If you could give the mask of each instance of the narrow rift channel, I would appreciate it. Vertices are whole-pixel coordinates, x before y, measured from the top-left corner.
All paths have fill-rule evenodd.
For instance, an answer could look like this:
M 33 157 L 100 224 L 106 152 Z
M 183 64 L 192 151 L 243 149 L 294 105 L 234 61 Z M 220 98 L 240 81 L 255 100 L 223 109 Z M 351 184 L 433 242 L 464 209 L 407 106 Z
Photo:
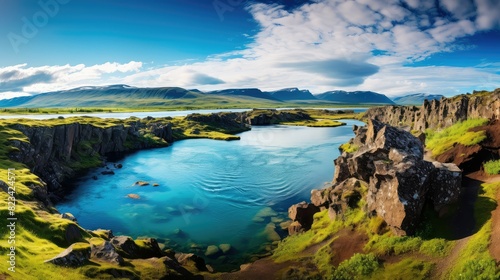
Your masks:
M 56 207 L 62 212 L 72 212 L 82 226 L 89 229 L 112 229 L 115 235 L 128 235 L 135 238 L 144 236 L 157 238 L 159 242 L 176 251 L 193 252 L 203 257 L 219 271 L 236 269 L 241 264 L 256 258 L 271 248 L 273 242 L 287 234 L 279 224 L 287 220 L 287 209 L 292 204 L 309 199 L 311 189 L 320 188 L 333 178 L 333 160 L 339 155 L 338 146 L 353 137 L 352 125 L 364 125 L 359 121 L 345 120 L 346 126 L 331 128 L 316 128 L 287 126 L 253 127 L 251 131 L 240 134 L 242 140 L 229 142 L 200 139 L 175 142 L 171 147 L 136 152 L 118 161 L 124 168 L 114 169 L 115 175 L 102 175 L 102 168 L 90 172 L 75 183 L 72 192 Z M 230 243 L 232 249 L 228 252 L 205 257 L 207 246 Z M 147 186 L 136 186 L 137 181 L 149 182 Z M 138 195 L 139 199 L 129 198 L 129 194 Z M 107 164 L 113 169 L 113 164 Z

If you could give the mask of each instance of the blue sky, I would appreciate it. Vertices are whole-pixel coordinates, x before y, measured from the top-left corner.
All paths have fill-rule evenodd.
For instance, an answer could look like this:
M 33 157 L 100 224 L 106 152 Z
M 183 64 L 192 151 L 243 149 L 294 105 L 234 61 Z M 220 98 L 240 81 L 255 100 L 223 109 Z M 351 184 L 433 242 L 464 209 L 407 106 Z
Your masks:
M 0 0 L 0 98 L 32 94 L 89 85 L 126 84 L 133 86 L 176 86 L 206 90 L 226 88 L 258 87 L 265 90 L 293 87 L 310 89 L 314 94 L 336 89 L 353 90 L 372 90 L 392 96 L 420 92 L 450 95 L 481 89 L 491 90 L 500 86 L 500 0 L 318 0 L 309 2 L 297 0 L 265 1 L 223 0 L 155 0 L 132 1 L 122 0 Z

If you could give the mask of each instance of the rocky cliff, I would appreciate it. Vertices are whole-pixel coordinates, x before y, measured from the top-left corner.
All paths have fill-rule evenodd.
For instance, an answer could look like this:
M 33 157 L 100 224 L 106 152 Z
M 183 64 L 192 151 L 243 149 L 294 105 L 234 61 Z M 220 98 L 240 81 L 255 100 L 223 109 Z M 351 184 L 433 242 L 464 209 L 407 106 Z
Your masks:
M 29 141 L 13 140 L 12 144 L 18 150 L 9 154 L 10 159 L 26 164 L 34 174 L 38 175 L 48 186 L 51 192 L 61 190 L 65 180 L 73 177 L 75 173 L 87 167 L 98 165 L 106 154 L 116 152 L 124 152 L 167 145 L 173 141 L 172 126 L 167 120 L 160 120 L 156 122 L 151 122 L 129 119 L 120 124 L 111 124 L 104 126 L 99 126 L 86 122 L 70 122 L 66 124 L 61 124 L 42 126 L 34 125 L 16 124 L 10 127 L 21 132 L 27 137 Z
M 500 88 L 492 92 L 474 92 L 474 94 L 464 94 L 450 98 L 443 98 L 439 100 L 424 101 L 423 105 L 419 107 L 411 106 L 389 106 L 370 108 L 364 116 L 368 119 L 373 119 L 395 126 L 405 126 L 409 127 L 413 130 L 424 131 L 428 128 L 435 129 L 447 127 L 457 122 L 468 119 L 481 118 L 500 119 Z
M 456 165 L 425 161 L 423 157 L 423 145 L 418 138 L 407 132 L 371 119 L 365 127 L 354 127 L 355 136 L 348 144 L 350 148 L 345 150 L 335 161 L 335 173 L 332 185 L 322 190 L 313 190 L 310 204 L 302 203 L 291 207 L 289 211 L 290 218 L 295 221 L 288 230 L 292 233 L 310 228 L 312 221 L 312 214 L 322 209 L 328 209 L 331 218 L 335 219 L 342 216 L 350 208 L 356 207 L 362 198 L 366 203 L 364 209 L 368 215 L 376 215 L 380 217 L 399 235 L 413 234 L 418 226 L 425 205 L 432 206 L 437 213 L 444 214 L 449 206 L 458 201 L 461 188 L 461 171 Z

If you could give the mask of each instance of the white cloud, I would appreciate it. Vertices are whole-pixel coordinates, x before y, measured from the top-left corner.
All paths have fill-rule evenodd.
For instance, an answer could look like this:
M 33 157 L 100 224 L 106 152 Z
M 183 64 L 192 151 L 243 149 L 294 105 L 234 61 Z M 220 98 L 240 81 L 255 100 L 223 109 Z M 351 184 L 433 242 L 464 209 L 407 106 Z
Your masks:
M 398 0 L 320 0 L 300 6 L 293 10 L 285 10 L 282 5 L 254 4 L 246 7 L 259 25 L 260 31 L 252 37 L 254 41 L 243 50 L 213 56 L 202 62 L 185 61 L 181 66 L 149 66 L 145 69 L 143 63 L 133 61 L 123 64 L 111 62 L 90 66 L 82 65 L 72 65 L 33 67 L 23 64 L 0 69 L 0 83 L 3 74 L 15 76 L 14 70 L 26 76 L 32 76 L 38 73 L 46 73 L 53 79 L 49 82 L 37 82 L 24 86 L 20 92 L 41 92 L 64 89 L 85 85 L 97 85 L 124 83 L 136 86 L 179 86 L 189 88 L 197 87 L 203 90 L 244 87 L 258 87 L 264 90 L 272 90 L 288 87 L 307 88 L 316 93 L 339 88 L 372 90 L 392 95 L 410 92 L 453 93 L 472 87 L 497 87 L 500 83 L 499 66 L 459 68 L 455 67 L 408 67 L 412 62 L 424 60 L 435 53 L 457 49 L 453 44 L 457 39 L 482 31 L 500 27 L 500 1 L 494 0 L 425 0 L 405 0 L 405 6 Z M 21 80 L 27 83 L 34 80 Z

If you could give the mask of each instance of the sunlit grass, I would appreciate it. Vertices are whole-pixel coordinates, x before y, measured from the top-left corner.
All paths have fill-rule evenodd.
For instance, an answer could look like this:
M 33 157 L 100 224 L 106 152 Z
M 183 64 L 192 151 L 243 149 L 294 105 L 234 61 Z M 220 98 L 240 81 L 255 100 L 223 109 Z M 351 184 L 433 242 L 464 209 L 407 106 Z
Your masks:
M 476 145 L 487 138 L 485 131 L 479 131 L 475 132 L 469 131 L 469 129 L 484 125 L 489 121 L 486 119 L 469 119 L 471 120 L 462 121 L 440 131 L 426 130 L 426 147 L 432 151 L 433 156 L 437 156 L 449 150 L 457 143 L 467 146 Z
M 500 160 L 493 160 L 485 163 L 484 162 L 483 168 L 484 166 L 484 171 L 489 175 L 495 175 L 500 174 Z

